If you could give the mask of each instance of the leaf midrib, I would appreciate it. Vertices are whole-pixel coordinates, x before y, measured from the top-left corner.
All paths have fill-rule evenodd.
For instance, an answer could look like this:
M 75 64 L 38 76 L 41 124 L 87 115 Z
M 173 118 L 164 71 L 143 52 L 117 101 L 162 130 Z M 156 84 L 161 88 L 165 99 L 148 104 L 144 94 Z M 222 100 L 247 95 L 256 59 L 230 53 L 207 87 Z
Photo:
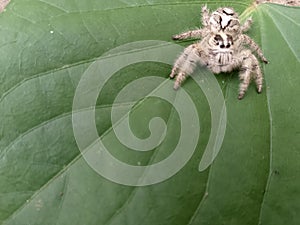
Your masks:
M 266 199 L 266 195 L 268 194 L 268 190 L 271 182 L 272 170 L 273 165 L 272 167 L 273 160 L 272 162 L 273 146 L 273 121 L 271 108 L 270 97 L 270 93 L 268 90 L 268 88 L 264 88 L 266 89 L 266 98 L 268 111 L 269 117 L 270 135 L 269 133 L 270 140 L 269 159 L 269 172 L 268 177 L 266 181 L 265 187 L 263 195 L 260 209 L 258 217 L 258 221 L 257 224 L 260 225 L 261 223 L 263 212 L 264 206 Z M 263 33 L 263 29 L 261 25 L 260 29 L 260 33 Z M 265 87 L 267 87 L 267 82 L 265 79 Z M 261 43 L 263 43 L 262 36 L 261 34 Z M 263 49 L 263 44 L 262 47 Z

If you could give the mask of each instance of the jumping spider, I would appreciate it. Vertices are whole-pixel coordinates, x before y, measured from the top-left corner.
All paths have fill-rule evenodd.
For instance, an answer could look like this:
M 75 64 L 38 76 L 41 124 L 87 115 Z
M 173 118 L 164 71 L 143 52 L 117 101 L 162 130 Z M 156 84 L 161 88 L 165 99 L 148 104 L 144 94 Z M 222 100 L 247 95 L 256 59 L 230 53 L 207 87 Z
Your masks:
M 230 72 L 238 68 L 240 71 L 239 77 L 241 81 L 239 91 L 238 100 L 243 98 L 251 80 L 253 78 L 256 84 L 258 93 L 261 93 L 262 89 L 263 77 L 257 58 L 251 51 L 255 51 L 260 58 L 264 63 L 268 63 L 259 46 L 248 36 L 243 33 L 250 29 L 252 22 L 251 18 L 247 19 L 245 23 L 241 26 L 237 13 L 231 8 L 220 8 L 210 14 L 206 6 L 202 7 L 202 20 L 203 28 L 186 32 L 172 36 L 173 40 L 181 40 L 191 38 L 202 38 L 202 40 L 187 47 L 175 62 L 170 77 L 174 78 L 177 73 L 176 82 L 175 80 L 174 89 L 178 89 L 181 84 L 188 75 L 192 74 L 198 62 L 201 66 L 205 66 L 214 73 L 218 74 L 222 72 Z M 246 46 L 249 46 L 251 50 L 247 49 Z

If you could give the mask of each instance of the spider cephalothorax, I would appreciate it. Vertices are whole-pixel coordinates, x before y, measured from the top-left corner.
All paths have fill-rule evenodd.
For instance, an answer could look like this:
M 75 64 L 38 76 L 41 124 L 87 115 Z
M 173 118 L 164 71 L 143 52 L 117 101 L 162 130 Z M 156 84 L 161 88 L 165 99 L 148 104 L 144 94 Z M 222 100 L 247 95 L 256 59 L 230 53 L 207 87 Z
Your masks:
M 197 64 L 205 66 L 213 72 L 217 74 L 221 72 L 230 72 L 236 69 L 240 69 L 240 79 L 241 81 L 238 98 L 242 100 L 252 78 L 255 80 L 258 93 L 261 93 L 262 89 L 263 78 L 259 63 L 256 57 L 252 52 L 254 50 L 264 63 L 268 63 L 261 50 L 257 44 L 248 36 L 244 34 L 250 27 L 253 21 L 250 18 L 241 26 L 237 13 L 231 8 L 220 8 L 210 14 L 206 6 L 202 7 L 202 22 L 203 28 L 201 29 L 189 31 L 178 35 L 173 36 L 173 40 L 180 40 L 190 38 L 202 38 L 202 40 L 187 47 L 174 64 L 170 77 L 173 78 L 177 75 L 176 80 L 173 88 L 177 90 L 185 78 L 193 72 Z M 247 45 L 250 49 L 246 48 Z

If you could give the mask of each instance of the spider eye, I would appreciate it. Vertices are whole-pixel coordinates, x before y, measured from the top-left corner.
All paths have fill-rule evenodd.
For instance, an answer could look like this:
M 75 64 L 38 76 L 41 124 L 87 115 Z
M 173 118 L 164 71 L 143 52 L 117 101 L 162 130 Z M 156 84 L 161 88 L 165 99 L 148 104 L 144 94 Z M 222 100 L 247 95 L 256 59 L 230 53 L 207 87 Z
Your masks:
M 222 37 L 220 36 L 222 35 L 217 34 L 214 38 L 214 40 L 219 41 L 223 41 Z
M 223 42 L 223 38 L 218 34 L 214 37 L 214 39 L 216 43 L 216 45 L 218 45 Z

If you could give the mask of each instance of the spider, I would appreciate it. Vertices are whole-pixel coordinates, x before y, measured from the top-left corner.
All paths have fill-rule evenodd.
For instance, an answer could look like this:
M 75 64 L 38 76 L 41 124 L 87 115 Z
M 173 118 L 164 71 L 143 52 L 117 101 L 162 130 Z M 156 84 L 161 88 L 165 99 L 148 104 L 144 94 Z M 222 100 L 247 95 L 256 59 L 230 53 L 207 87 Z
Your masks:
M 240 69 L 239 77 L 241 81 L 239 89 L 238 100 L 243 98 L 252 79 L 255 80 L 258 94 L 262 92 L 263 77 L 258 60 L 252 52 L 253 50 L 265 64 L 269 63 L 268 62 L 259 46 L 248 36 L 243 33 L 249 30 L 252 23 L 252 19 L 248 18 L 245 23 L 241 26 L 237 13 L 231 8 L 226 7 L 218 9 L 210 14 L 206 5 L 202 7 L 202 29 L 193 30 L 173 36 L 173 40 L 182 40 L 192 38 L 203 39 L 187 47 L 175 62 L 171 73 L 169 77 L 173 78 L 177 75 L 176 80 L 174 85 L 174 89 L 177 90 L 188 75 L 192 74 L 198 64 L 205 66 L 211 71 L 216 74 L 223 72 L 230 72 L 236 69 Z M 246 46 L 250 48 L 249 50 Z

